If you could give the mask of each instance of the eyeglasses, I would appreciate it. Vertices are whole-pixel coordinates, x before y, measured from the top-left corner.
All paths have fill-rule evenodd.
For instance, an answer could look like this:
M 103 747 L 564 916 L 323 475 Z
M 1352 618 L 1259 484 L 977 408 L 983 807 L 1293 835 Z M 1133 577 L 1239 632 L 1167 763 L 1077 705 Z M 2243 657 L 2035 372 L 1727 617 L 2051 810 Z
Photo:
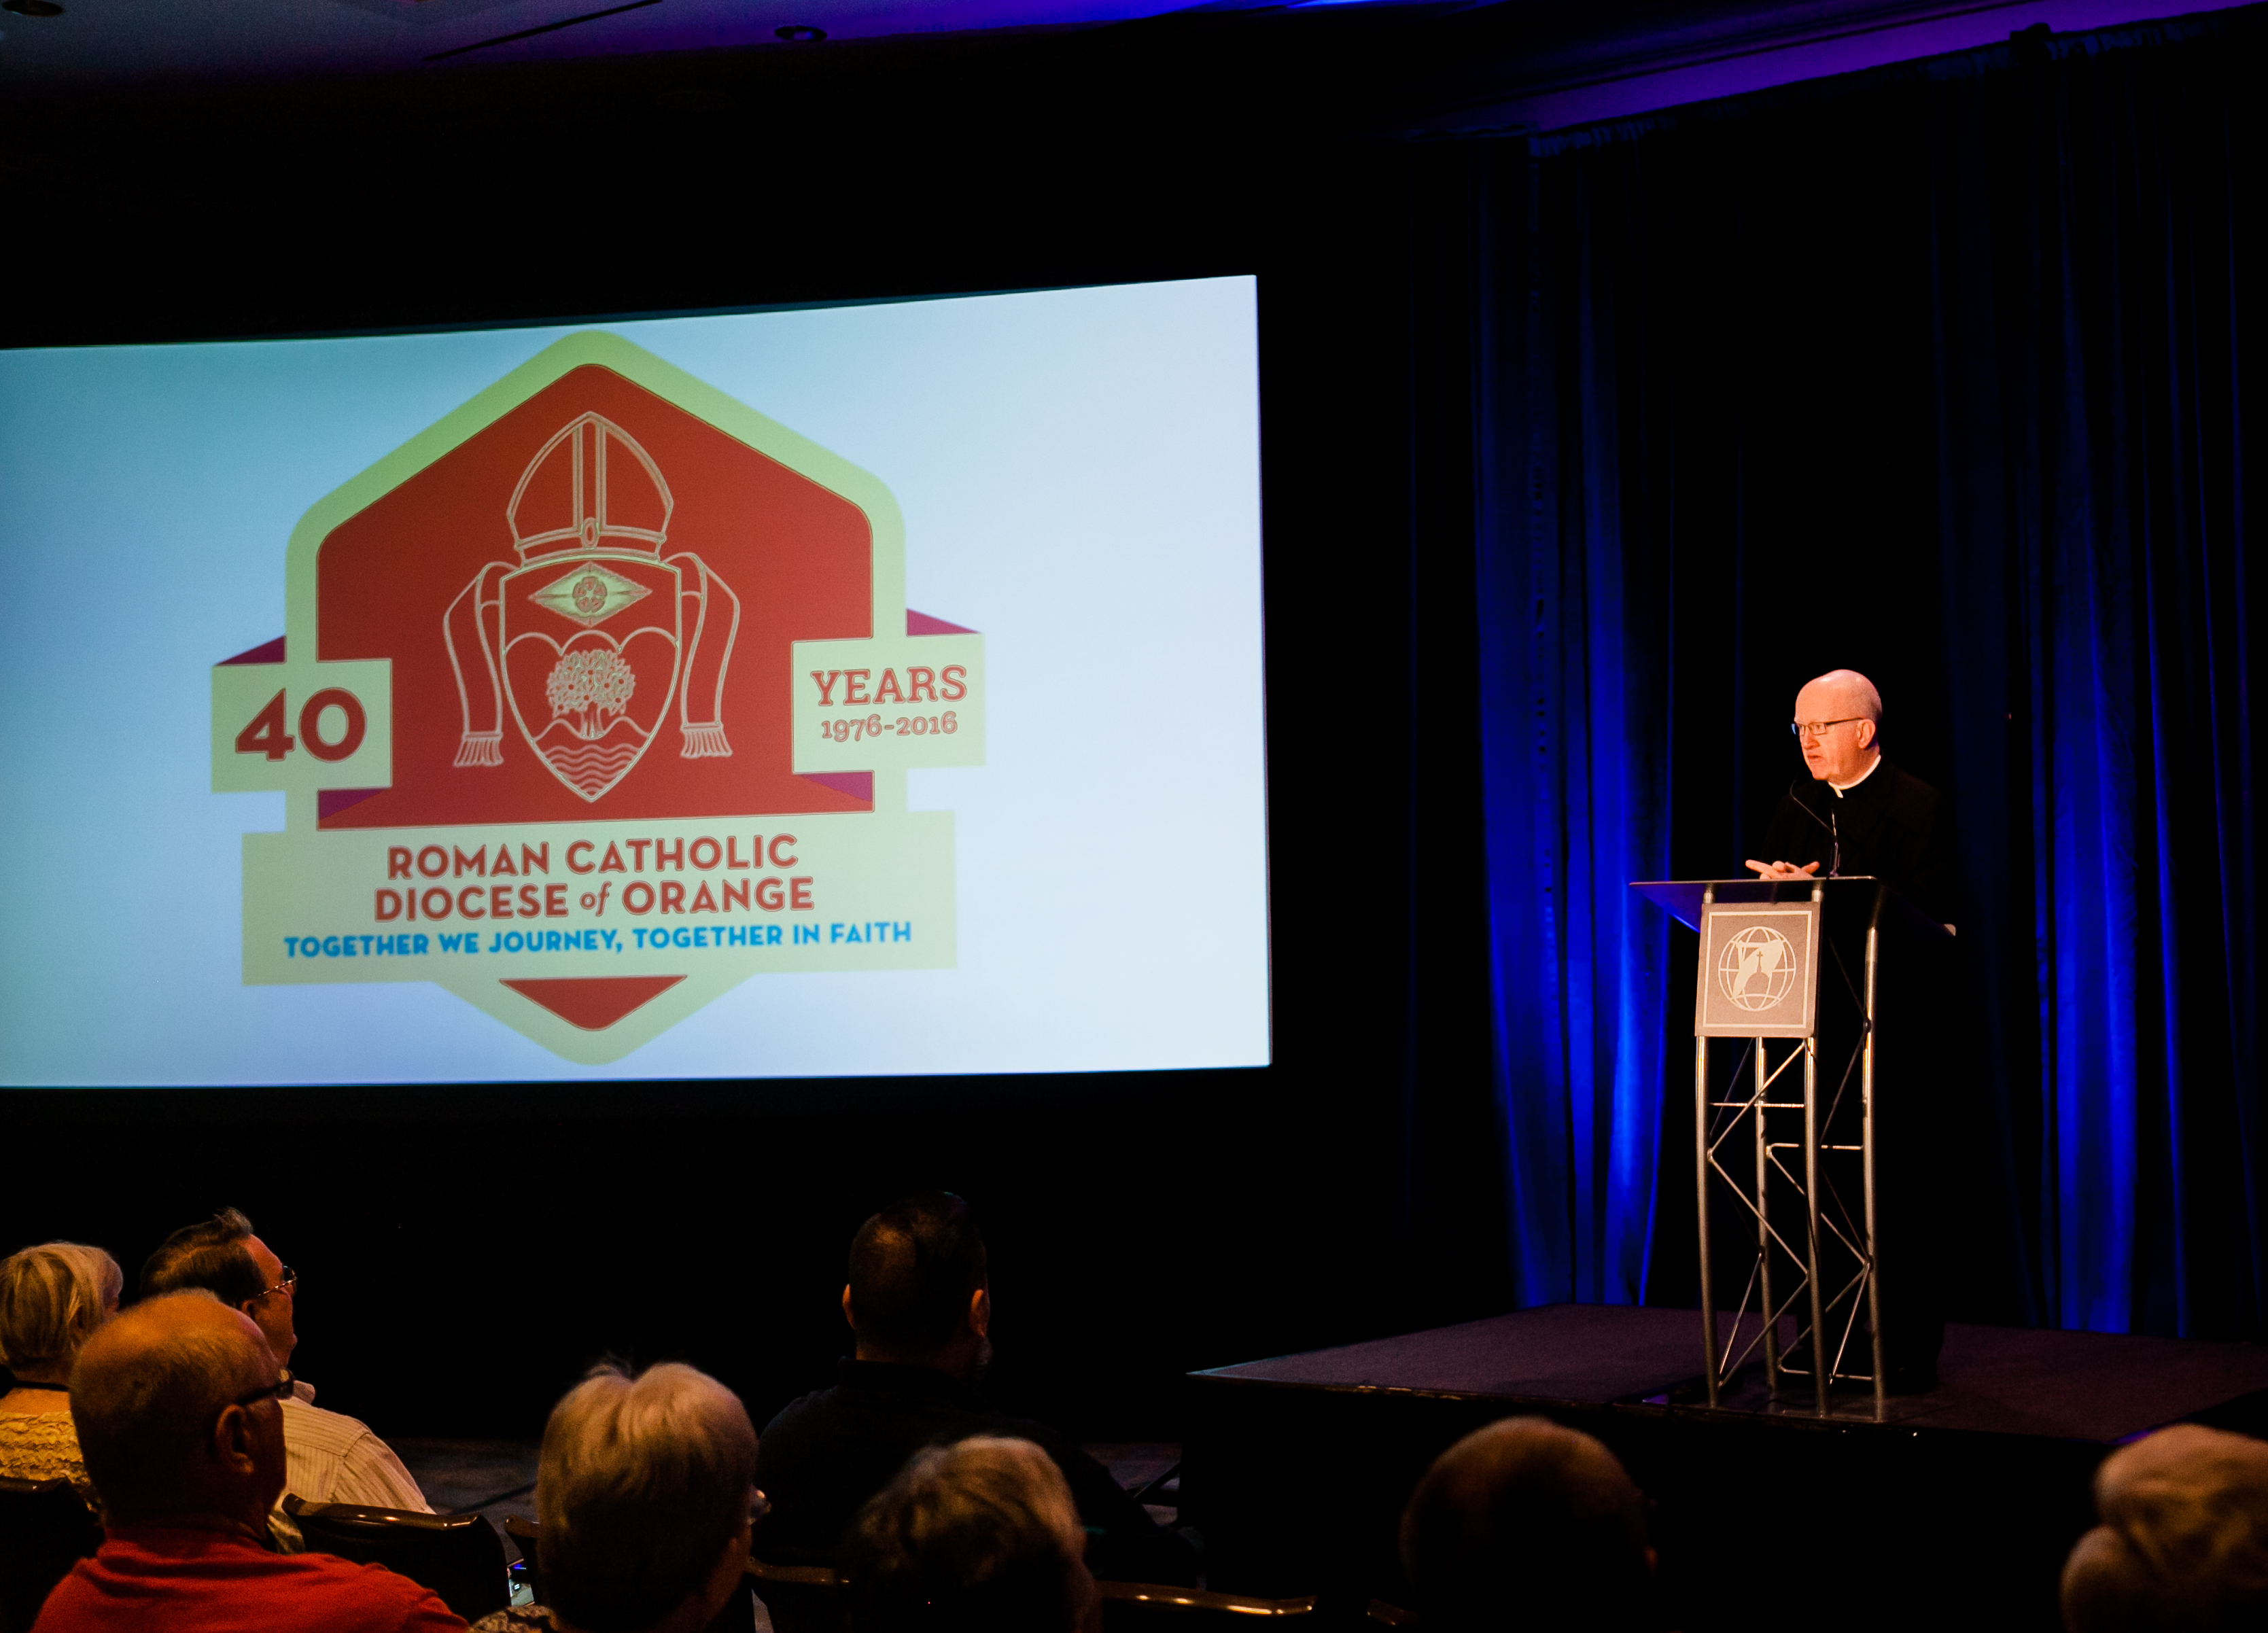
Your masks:
M 279 1266 L 280 1276 L 277 1283 L 262 1290 L 254 1298 L 263 1298 L 274 1293 L 280 1292 L 296 1298 L 297 1272 L 287 1265 Z
M 229 1403 L 232 1406 L 246 1407 L 265 1399 L 274 1399 L 280 1403 L 295 1397 L 297 1379 L 288 1368 L 280 1370 L 278 1379 L 275 1383 L 243 1395 Z
M 1836 720 L 1819 722 L 1790 722 L 1790 732 L 1800 740 L 1808 739 L 1822 737 L 1830 727 L 1845 724 L 1851 724 L 1868 718 L 1866 717 L 1853 717 Z

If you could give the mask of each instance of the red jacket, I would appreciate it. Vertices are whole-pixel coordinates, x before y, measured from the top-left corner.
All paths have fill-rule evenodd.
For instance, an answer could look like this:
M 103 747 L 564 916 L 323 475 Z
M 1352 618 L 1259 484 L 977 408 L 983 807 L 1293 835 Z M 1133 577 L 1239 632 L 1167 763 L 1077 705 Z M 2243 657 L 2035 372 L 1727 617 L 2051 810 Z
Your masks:
M 217 1533 L 150 1526 L 112 1528 L 93 1559 L 80 1561 L 52 1593 L 33 1629 L 35 1633 L 461 1633 L 467 1625 L 431 1591 L 379 1566 L 360 1565 L 325 1554 L 276 1556 L 239 1538 Z

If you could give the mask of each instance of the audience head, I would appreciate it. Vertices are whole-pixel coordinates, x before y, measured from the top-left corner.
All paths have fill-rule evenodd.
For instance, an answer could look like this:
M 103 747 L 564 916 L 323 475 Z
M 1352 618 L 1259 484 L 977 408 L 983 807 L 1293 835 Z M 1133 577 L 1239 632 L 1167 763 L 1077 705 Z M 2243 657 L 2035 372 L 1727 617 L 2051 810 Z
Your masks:
M 2197 1425 L 2176 1425 L 2122 1449 L 2104 1461 L 2095 1480 L 2099 1523 L 2073 1549 L 2061 1579 L 2064 1625 L 2073 1633 L 2187 1633 L 2268 1626 L 2268 1443 Z
M 144 1298 L 194 1288 L 204 1288 L 223 1302 L 251 1316 L 268 1340 L 280 1364 L 287 1365 L 296 1343 L 296 1280 L 255 1232 L 244 1213 L 230 1207 L 205 1221 L 174 1231 L 145 1262 L 139 1279 L 139 1296 Z
M 1071 1633 L 1097 1623 L 1100 1600 L 1084 1562 L 1086 1536 L 1065 1479 L 1044 1450 L 1026 1440 L 982 1437 L 918 1452 L 887 1487 L 868 1502 L 853 1524 L 844 1544 L 844 1570 L 850 1582 L 850 1633 Z
M 1468 1436 L 1440 1455 L 1416 1488 L 1403 1515 L 1399 1547 L 1421 1615 L 1435 1633 L 1475 1633 L 1486 1629 L 1634 1629 L 1646 1625 L 1655 1557 L 1648 1541 L 1643 1497 L 1612 1453 L 1587 1435 L 1532 1416 L 1505 1419 Z
M 857 1336 L 857 1352 L 860 1359 L 931 1366 L 961 1378 L 981 1370 L 989 1357 L 990 1303 L 986 1247 L 968 1203 L 950 1193 L 932 1191 L 907 1197 L 866 1220 L 851 1244 L 843 1309 Z
M 706 1629 L 741 1583 L 749 1547 L 750 1506 L 758 1438 L 740 1400 L 716 1380 L 688 1365 L 664 1363 L 635 1376 L 615 1366 L 600 1366 L 561 1400 L 550 1416 L 542 1443 L 536 1496 L 541 1532 L 539 1561 L 548 1606 L 582 1633 L 646 1633 L 647 1629 Z
M 281 1392 L 284 1372 L 256 1324 L 201 1289 L 145 1299 L 103 1324 L 83 1346 L 70 1377 L 70 1407 L 85 1464 L 111 1522 L 234 1526 L 264 1538 L 266 1514 L 284 1489 L 286 1472 Z
M 97 1328 L 116 1310 L 123 1285 L 122 1271 L 114 1259 L 103 1249 L 67 1242 L 53 1242 L 24 1249 L 0 1262 L 0 1360 L 21 1382 L 64 1387 L 76 1355 Z

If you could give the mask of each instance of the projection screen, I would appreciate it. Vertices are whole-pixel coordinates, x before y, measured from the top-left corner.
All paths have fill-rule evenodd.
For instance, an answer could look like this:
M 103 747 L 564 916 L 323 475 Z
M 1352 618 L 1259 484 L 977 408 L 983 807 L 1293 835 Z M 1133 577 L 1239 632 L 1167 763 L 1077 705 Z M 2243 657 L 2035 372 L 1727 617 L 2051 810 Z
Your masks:
M 1270 1048 L 1256 297 L 1252 279 L 1222 279 L 536 328 L 0 353 L 0 1080 L 11 1085 L 184 1085 L 1047 1072 L 1264 1065 Z

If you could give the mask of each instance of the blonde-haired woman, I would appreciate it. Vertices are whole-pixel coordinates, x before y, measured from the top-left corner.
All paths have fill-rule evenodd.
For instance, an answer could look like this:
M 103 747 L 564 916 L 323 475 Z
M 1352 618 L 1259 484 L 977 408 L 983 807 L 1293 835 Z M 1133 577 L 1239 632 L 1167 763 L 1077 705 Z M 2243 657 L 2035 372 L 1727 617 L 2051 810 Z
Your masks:
M 0 1361 L 13 1375 L 16 1387 L 0 1397 L 0 1475 L 31 1480 L 68 1478 L 90 1502 L 93 1494 L 79 1451 L 67 1392 L 70 1372 L 81 1346 L 117 1307 L 124 1280 L 119 1264 L 100 1248 L 55 1241 L 26 1248 L 0 1262 Z

